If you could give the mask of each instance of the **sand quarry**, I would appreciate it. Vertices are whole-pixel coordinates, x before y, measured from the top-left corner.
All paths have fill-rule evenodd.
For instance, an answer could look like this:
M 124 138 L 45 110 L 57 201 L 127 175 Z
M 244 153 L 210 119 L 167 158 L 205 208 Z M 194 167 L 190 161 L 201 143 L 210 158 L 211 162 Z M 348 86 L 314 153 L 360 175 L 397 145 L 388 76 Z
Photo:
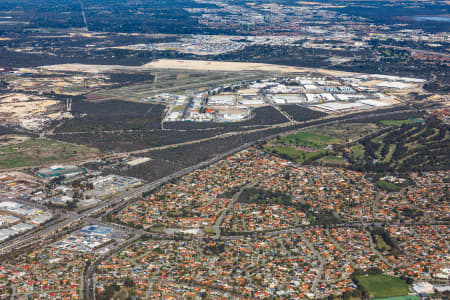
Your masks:
M 36 96 L 17 93 L 18 94 L 10 94 L 4 95 L 0 97 L 0 123 L 3 123 L 11 125 L 18 125 L 22 124 L 23 120 L 33 118 L 37 118 L 42 117 L 47 114 L 48 109 L 53 106 L 59 104 L 59 101 L 47 99 Z

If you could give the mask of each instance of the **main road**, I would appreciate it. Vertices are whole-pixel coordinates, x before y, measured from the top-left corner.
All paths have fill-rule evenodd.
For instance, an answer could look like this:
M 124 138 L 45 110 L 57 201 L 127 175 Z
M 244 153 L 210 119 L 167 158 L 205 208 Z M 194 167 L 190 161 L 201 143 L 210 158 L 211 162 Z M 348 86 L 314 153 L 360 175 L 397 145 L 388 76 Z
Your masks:
M 149 192 L 166 183 L 189 173 L 197 169 L 205 167 L 233 154 L 249 147 L 258 142 L 267 140 L 275 137 L 280 133 L 276 133 L 241 145 L 197 164 L 183 169 L 159 179 L 115 196 L 103 202 L 92 208 L 79 212 L 66 212 L 59 210 L 56 218 L 47 224 L 38 229 L 17 237 L 7 242 L 0 244 L 0 255 L 43 242 L 52 234 L 58 232 L 72 224 L 83 221 L 91 223 L 114 210 L 126 206 L 134 201 L 145 193 Z M 289 131 L 298 130 L 320 126 L 334 124 L 373 117 L 383 116 L 418 111 L 408 108 L 392 112 L 386 112 L 382 113 L 374 111 L 364 115 L 359 115 L 351 114 L 319 120 L 314 120 L 307 122 L 292 121 L 267 127 L 245 131 L 240 131 L 222 134 L 214 137 L 172 145 L 164 146 L 157 148 L 162 149 L 174 147 L 237 135 L 258 132 L 278 128 L 285 128 Z M 101 261 L 130 243 L 142 236 L 143 232 L 138 230 L 134 230 L 132 238 L 115 247 L 104 256 L 99 257 L 94 262 L 86 271 L 84 281 L 85 299 L 94 298 L 94 285 L 93 276 L 97 266 Z M 112 155 L 119 155 L 134 154 L 154 150 L 156 148 L 150 148 L 126 153 L 117 153 Z M 215 232 L 217 238 L 220 238 L 220 221 L 216 225 Z M 282 232 L 290 232 L 302 230 L 299 228 L 285 230 Z M 316 289 L 318 282 L 317 277 L 314 283 Z M 304 125 L 300 128 L 295 128 L 295 125 Z M 278 232 L 270 232 L 269 234 L 275 234 Z M 235 195 L 237 198 L 241 191 Z M 237 237 L 225 237 L 225 239 L 232 238 Z M 221 215 L 222 218 L 226 215 Z
M 275 137 L 280 133 L 276 133 L 241 145 L 204 161 L 176 172 L 172 174 L 159 179 L 126 192 L 119 194 L 104 202 L 92 208 L 80 213 L 73 212 L 63 213 L 55 220 L 39 229 L 28 234 L 21 235 L 9 241 L 0 244 L 0 255 L 4 254 L 10 251 L 25 247 L 43 240 L 50 234 L 57 232 L 58 230 L 83 219 L 94 216 L 100 213 L 106 214 L 113 209 L 117 209 L 119 205 L 124 206 L 133 201 L 144 193 L 151 191 L 163 184 L 189 173 L 197 169 L 205 167 L 224 158 L 249 147 L 258 142 L 267 140 Z M 385 116 L 391 114 L 396 114 L 408 112 L 415 112 L 416 110 L 409 108 L 392 112 L 385 112 L 382 114 L 376 111 L 370 112 L 362 116 L 360 115 L 349 114 L 329 119 L 324 119 L 317 123 L 318 120 L 312 120 L 313 124 L 309 125 L 305 122 L 294 121 L 275 125 L 268 127 L 253 130 L 228 133 L 214 137 L 179 144 L 157 147 L 161 149 L 175 147 L 193 143 L 242 134 L 258 132 L 278 128 L 289 127 L 297 125 L 305 125 L 301 128 L 294 128 L 295 131 L 314 127 L 364 119 L 371 117 Z M 121 154 L 134 154 L 154 150 L 156 148 L 150 148 L 141 150 L 124 153 Z

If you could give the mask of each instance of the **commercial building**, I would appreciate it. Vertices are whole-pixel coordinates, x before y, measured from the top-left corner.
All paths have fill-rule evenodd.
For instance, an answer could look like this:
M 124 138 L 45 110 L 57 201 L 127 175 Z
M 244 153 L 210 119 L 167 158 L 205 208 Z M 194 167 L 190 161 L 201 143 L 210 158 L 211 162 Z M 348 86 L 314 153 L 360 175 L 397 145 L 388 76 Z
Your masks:
M 5 240 L 14 235 L 15 233 L 14 231 L 7 229 L 1 229 L 0 232 L 0 242 Z
M 49 167 L 40 169 L 38 172 L 38 175 L 44 178 L 64 177 L 69 177 L 77 175 L 86 171 L 84 168 L 79 168 L 78 166 L 70 165 L 63 166 L 61 165 L 56 165 Z

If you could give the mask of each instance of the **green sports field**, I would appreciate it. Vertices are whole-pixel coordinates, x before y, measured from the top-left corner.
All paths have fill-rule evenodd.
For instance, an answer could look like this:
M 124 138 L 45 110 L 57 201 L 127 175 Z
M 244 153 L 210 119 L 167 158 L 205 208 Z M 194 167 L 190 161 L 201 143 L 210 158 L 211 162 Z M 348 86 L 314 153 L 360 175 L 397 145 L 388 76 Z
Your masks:
M 382 298 L 408 295 L 409 291 L 407 283 L 403 280 L 399 278 L 381 274 L 379 275 L 360 275 L 356 277 L 358 283 L 368 291 L 370 295 L 376 298 Z
M 374 300 L 419 300 L 422 298 L 418 298 L 420 297 L 414 295 L 410 296 L 409 295 L 407 296 L 390 297 L 386 298 L 377 298 Z

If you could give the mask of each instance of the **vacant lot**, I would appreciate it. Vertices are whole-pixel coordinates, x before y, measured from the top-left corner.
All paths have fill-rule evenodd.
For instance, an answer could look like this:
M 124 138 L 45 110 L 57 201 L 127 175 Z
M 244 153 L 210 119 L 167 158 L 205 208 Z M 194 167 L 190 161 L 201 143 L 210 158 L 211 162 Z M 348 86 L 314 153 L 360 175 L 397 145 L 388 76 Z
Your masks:
M 364 287 L 370 294 L 372 296 L 376 298 L 407 295 L 409 291 L 407 283 L 399 278 L 385 275 L 361 275 L 356 277 L 360 285 Z
M 0 147 L 0 169 L 6 169 L 33 166 L 39 166 L 45 164 L 53 164 L 61 162 L 84 159 L 98 155 L 99 151 L 95 149 L 82 146 L 73 145 L 68 143 L 48 139 L 36 138 L 30 138 L 24 142 L 3 147 Z

